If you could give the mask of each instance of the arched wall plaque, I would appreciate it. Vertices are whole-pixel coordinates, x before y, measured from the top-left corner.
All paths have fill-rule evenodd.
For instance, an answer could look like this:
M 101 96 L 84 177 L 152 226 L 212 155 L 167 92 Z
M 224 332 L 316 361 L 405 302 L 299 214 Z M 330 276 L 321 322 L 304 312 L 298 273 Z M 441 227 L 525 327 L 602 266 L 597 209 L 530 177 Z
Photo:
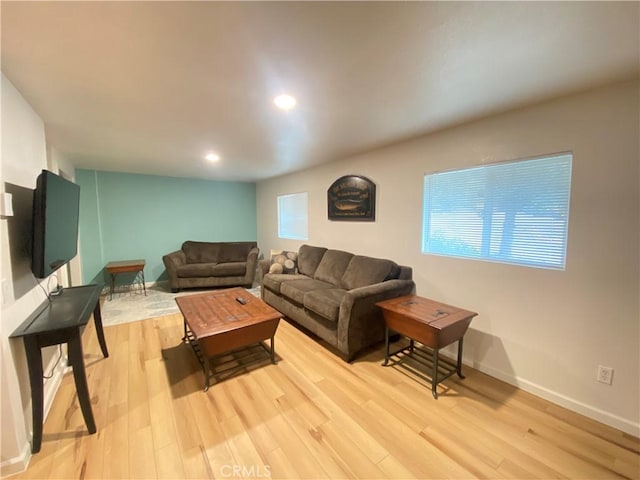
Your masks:
M 366 177 L 354 175 L 347 175 L 336 180 L 329 188 L 327 192 L 328 214 L 328 220 L 349 221 L 375 221 L 375 184 Z

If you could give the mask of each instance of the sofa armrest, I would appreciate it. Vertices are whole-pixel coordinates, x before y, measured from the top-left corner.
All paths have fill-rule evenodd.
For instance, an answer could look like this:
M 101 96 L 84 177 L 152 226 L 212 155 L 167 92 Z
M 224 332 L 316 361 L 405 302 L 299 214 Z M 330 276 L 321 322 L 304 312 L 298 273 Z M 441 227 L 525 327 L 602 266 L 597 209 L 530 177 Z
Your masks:
M 354 301 L 373 301 L 374 305 L 377 302 L 391 298 L 410 294 L 410 291 L 415 287 L 415 283 L 411 280 L 394 279 L 366 286 L 353 289 L 347 292 L 348 296 L 353 298 Z
M 373 343 L 384 338 L 384 321 L 381 309 L 376 306 L 377 302 L 413 293 L 415 289 L 415 283 L 411 280 L 403 280 L 395 279 L 371 285 L 350 290 L 345 295 L 341 303 L 338 322 L 338 344 L 341 351 L 349 352 L 350 358 L 363 347 Z
M 253 284 L 254 279 L 258 262 L 259 248 L 254 246 L 249 252 L 246 263 L 245 284 L 249 289 Z
M 179 289 L 177 271 L 177 267 L 186 264 L 186 255 L 181 249 L 163 256 L 163 262 L 165 266 L 168 276 L 169 280 L 169 284 L 172 291 L 176 291 Z
M 260 285 L 262 284 L 262 280 L 265 274 L 268 273 L 271 265 L 271 260 L 269 259 L 263 259 L 258 261 L 258 267 L 257 271 L 259 276 L 257 280 Z

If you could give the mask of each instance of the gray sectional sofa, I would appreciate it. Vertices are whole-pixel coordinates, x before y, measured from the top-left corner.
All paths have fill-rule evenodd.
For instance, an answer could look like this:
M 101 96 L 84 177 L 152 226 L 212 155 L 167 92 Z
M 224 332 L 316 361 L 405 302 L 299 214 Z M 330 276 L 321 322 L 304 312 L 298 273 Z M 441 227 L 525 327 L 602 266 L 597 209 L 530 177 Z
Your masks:
M 182 244 L 181 249 L 163 256 L 163 260 L 169 279 L 170 288 L 174 293 L 184 288 L 223 287 L 240 286 L 251 287 L 254 279 L 259 251 L 256 242 L 205 242 L 187 241 Z
M 398 265 L 390 260 L 361 256 L 347 252 L 306 245 L 302 245 L 298 253 L 298 274 L 265 273 L 262 280 L 262 299 L 291 320 L 318 336 L 336 349 L 345 360 L 351 361 L 359 351 L 384 339 L 384 322 L 381 311 L 375 303 L 383 300 L 413 293 L 415 288 L 410 267 Z

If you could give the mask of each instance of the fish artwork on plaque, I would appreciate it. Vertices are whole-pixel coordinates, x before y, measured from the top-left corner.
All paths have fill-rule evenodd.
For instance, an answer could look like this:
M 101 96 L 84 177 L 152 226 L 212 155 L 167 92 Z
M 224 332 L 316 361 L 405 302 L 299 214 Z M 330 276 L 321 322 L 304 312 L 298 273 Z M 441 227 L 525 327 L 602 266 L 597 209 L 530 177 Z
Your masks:
M 328 214 L 328 220 L 351 221 L 375 221 L 375 185 L 372 181 L 365 177 L 356 175 L 348 175 L 339 178 L 330 186 L 327 192 Z

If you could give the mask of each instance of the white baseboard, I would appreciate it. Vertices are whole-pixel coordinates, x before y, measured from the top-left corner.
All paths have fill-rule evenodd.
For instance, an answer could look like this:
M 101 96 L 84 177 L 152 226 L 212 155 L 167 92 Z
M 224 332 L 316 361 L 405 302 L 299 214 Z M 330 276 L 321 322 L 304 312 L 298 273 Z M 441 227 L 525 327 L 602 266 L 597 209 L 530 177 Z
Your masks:
M 51 378 L 44 379 L 43 386 L 43 424 L 46 420 L 54 399 L 62 381 L 63 377 L 67 371 L 71 371 L 71 368 L 67 365 L 68 361 L 65 349 L 63 347 L 62 354 L 58 362 L 58 354 L 55 354 L 44 370 L 46 373 L 51 372 Z M 0 470 L 2 478 L 17 474 L 26 470 L 32 455 L 31 452 L 31 443 L 26 441 L 21 450 L 20 454 L 16 457 L 5 460 L 0 463 Z M 34 432 L 30 432 L 31 439 Z
M 0 474 L 1 478 L 5 478 L 25 471 L 27 469 L 31 456 L 31 444 L 27 441 L 23 446 L 22 450 L 18 456 L 10 459 L 5 460 L 0 463 Z
M 566 396 L 534 383 L 481 364 L 463 361 L 464 364 L 469 366 L 484 373 L 558 405 L 602 423 L 627 433 L 636 437 L 640 437 L 640 423 L 636 423 Z

